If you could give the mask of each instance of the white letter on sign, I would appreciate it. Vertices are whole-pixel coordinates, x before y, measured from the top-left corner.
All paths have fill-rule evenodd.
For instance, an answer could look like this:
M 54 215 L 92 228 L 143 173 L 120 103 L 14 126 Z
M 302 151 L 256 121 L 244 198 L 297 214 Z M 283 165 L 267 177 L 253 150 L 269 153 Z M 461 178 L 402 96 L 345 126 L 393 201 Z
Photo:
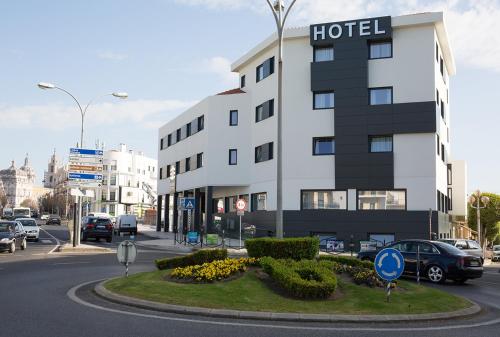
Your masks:
M 338 39 L 342 34 L 342 27 L 338 24 L 333 24 L 329 29 L 329 36 L 333 39 Z M 337 29 L 337 33 L 335 36 L 333 33 L 333 29 Z
M 384 34 L 386 33 L 385 30 L 379 30 L 379 21 L 377 20 L 375 20 L 375 34 Z
M 353 26 L 357 25 L 356 24 L 356 22 L 348 22 L 350 23 L 345 23 L 345 27 L 346 25 L 349 29 L 349 37 L 352 37 L 353 36 L 352 32 L 353 30 Z
M 359 30 L 360 32 L 360 36 L 365 36 L 370 35 L 370 25 L 369 27 L 370 21 L 361 21 Z
M 319 26 L 314 26 L 313 31 L 314 39 L 315 41 L 318 40 L 318 35 L 322 36 L 321 37 L 321 40 L 324 40 L 325 38 L 325 25 L 321 26 L 321 30 L 319 32 L 318 27 Z

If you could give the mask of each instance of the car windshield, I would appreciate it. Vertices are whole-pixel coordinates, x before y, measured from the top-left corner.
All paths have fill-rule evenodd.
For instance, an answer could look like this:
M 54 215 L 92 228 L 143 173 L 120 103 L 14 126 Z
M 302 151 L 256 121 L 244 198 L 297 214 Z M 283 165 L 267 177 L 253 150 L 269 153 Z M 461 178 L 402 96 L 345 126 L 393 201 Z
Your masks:
M 9 223 L 0 223 L 0 232 L 8 232 L 10 231 L 12 227 L 10 226 L 13 226 Z
M 23 226 L 28 227 L 36 227 L 37 225 L 35 220 L 30 220 L 26 219 L 28 220 L 18 220 Z
M 442 242 L 433 242 L 439 249 L 451 255 L 467 255 L 467 253 L 449 244 Z
M 106 224 L 110 222 L 110 220 L 109 219 L 99 218 L 90 218 L 88 221 L 88 223 L 93 224 Z
M 494 251 L 500 251 L 500 245 L 495 245 L 493 248 Z

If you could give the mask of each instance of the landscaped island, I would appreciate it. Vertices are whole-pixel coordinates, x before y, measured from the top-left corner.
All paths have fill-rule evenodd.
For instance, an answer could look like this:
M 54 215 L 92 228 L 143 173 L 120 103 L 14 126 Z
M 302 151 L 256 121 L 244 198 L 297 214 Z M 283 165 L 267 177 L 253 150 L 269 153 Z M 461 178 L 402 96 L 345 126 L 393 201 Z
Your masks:
M 108 281 L 105 286 L 108 290 L 123 295 L 156 302 L 197 307 L 251 311 L 328 314 L 416 314 L 454 311 L 469 307 L 473 305 L 467 300 L 430 287 L 419 285 L 410 280 L 399 280 L 393 289 L 390 303 L 386 302 L 384 284 L 376 275 L 371 262 L 360 261 L 352 258 L 336 256 L 317 257 L 318 242 L 312 238 L 278 240 L 274 239 L 253 239 L 246 242 L 249 258 L 229 259 L 226 250 L 203 250 L 187 256 L 154 261 L 160 270 L 154 272 L 140 273 L 124 278 L 119 278 Z

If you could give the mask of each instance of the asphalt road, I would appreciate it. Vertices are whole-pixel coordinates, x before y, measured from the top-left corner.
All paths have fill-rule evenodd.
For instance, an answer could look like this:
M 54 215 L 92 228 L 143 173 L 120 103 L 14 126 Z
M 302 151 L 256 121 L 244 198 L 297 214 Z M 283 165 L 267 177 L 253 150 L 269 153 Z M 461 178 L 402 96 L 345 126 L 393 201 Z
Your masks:
M 68 291 L 78 285 L 123 274 L 124 268 L 118 264 L 114 254 L 81 255 L 62 255 L 58 253 L 47 254 L 58 242 L 67 240 L 67 233 L 59 228 L 47 227 L 43 239 L 38 243 L 29 243 L 27 251 L 18 251 L 13 255 L 0 252 L 0 297 L 1 305 L 0 336 L 162 336 L 287 336 L 402 336 L 408 337 L 419 336 L 500 336 L 500 279 L 499 266 L 489 267 L 482 279 L 471 282 L 464 286 L 456 286 L 451 283 L 439 287 L 472 299 L 486 306 L 485 312 L 480 315 L 463 320 L 441 321 L 427 323 L 379 324 L 304 324 L 247 320 L 220 319 L 152 312 L 107 302 L 95 296 L 92 291 L 93 283 L 79 288 L 75 293 L 77 302 L 68 296 Z M 172 255 L 171 252 L 139 249 L 138 261 L 129 268 L 131 273 L 153 270 L 154 266 L 152 262 L 155 258 Z M 97 245 L 107 246 L 103 241 Z M 52 240 L 50 244 L 42 240 Z M 116 241 L 109 246 L 116 246 Z

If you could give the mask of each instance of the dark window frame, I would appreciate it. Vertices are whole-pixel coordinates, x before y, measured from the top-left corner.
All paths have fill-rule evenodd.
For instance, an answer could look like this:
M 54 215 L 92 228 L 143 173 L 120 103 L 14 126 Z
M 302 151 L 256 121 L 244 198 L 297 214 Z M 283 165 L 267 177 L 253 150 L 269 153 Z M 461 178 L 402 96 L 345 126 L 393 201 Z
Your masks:
M 324 91 L 314 91 L 312 96 L 313 100 L 313 110 L 321 110 L 334 109 L 335 107 L 335 91 L 333 90 L 328 90 Z M 333 101 L 333 105 L 332 107 L 318 108 L 316 106 L 316 102 L 315 98 L 316 94 L 332 94 L 332 92 L 334 96 Z
M 368 91 L 368 105 L 373 106 L 386 105 L 390 105 L 394 104 L 394 91 L 392 86 L 386 86 L 384 87 L 377 87 L 369 88 Z M 391 95 L 390 103 L 378 104 L 372 104 L 371 101 L 371 92 L 375 90 L 382 90 L 384 89 L 390 89 Z
M 203 151 L 202 153 L 198 153 L 197 156 L 197 168 L 199 168 L 203 167 Z
M 386 135 L 369 135 L 368 138 L 368 152 L 371 153 L 393 153 L 394 151 L 394 135 L 392 134 L 388 134 Z M 372 151 L 371 149 L 372 139 L 375 138 L 380 138 L 383 137 L 390 137 L 391 139 L 391 151 Z
M 330 62 L 335 60 L 335 49 L 333 44 L 327 44 L 329 45 L 314 46 L 313 49 L 313 62 L 315 63 L 326 62 Z M 332 49 L 333 51 L 333 58 L 332 60 L 318 61 L 316 57 L 316 51 L 319 49 Z
M 447 185 L 452 185 L 453 178 L 452 175 L 452 164 L 448 163 L 447 166 Z
M 274 146 L 273 142 L 269 142 L 255 147 L 255 157 L 254 155 L 255 162 L 254 160 L 255 164 L 256 164 L 272 160 L 274 159 Z M 268 146 L 268 158 L 263 160 L 257 160 L 257 149 L 262 147 L 264 146 Z
M 242 75 L 240 78 L 240 88 L 244 88 L 246 85 L 246 75 Z
M 344 209 L 328 209 L 326 210 L 333 211 L 348 211 L 349 208 L 348 191 L 347 189 L 301 189 L 300 192 L 300 210 L 324 210 L 322 209 L 313 209 L 307 208 L 309 209 L 304 209 L 303 204 L 303 200 L 302 196 L 303 192 L 345 192 L 346 194 L 346 208 Z
M 356 192 L 356 210 L 359 211 L 407 211 L 408 205 L 408 196 L 407 189 L 405 188 L 397 188 L 393 189 L 357 189 Z M 376 210 L 374 209 L 370 209 L 362 210 L 364 209 L 359 209 L 359 192 L 361 191 L 365 191 L 363 192 L 370 191 L 392 191 L 396 192 L 397 191 L 401 191 L 405 192 L 405 206 L 404 210 L 402 209 L 380 209 Z
M 335 155 L 335 137 L 333 136 L 324 136 L 322 137 L 313 137 L 312 142 L 312 152 L 313 156 L 322 156 Z M 333 140 L 333 153 L 317 153 L 315 152 L 316 146 L 316 141 L 320 141 L 322 140 Z
M 453 197 L 453 191 L 452 187 L 448 187 L 448 210 L 452 211 L 453 209 L 453 203 L 452 205 Z
M 238 110 L 230 110 L 229 115 L 229 126 L 238 126 L 238 122 L 239 116 Z M 237 122 L 233 123 L 234 122 L 232 117 L 234 112 L 236 116 L 236 121 Z
M 232 148 L 234 149 L 229 149 L 228 154 L 229 156 L 228 161 L 228 165 L 237 165 L 238 162 L 237 149 L 236 149 Z M 231 154 L 234 152 L 236 156 L 236 160 L 233 164 L 231 161 L 231 157 L 232 159 Z
M 393 50 L 393 39 L 381 39 L 379 40 L 368 40 L 368 58 L 369 60 L 386 59 L 393 58 L 394 53 Z M 374 44 L 383 44 L 385 43 L 390 43 L 391 46 L 390 51 L 391 51 L 390 56 L 378 57 L 372 57 L 371 52 L 371 45 Z
M 267 211 L 267 203 L 268 199 L 267 196 L 267 192 L 257 192 L 255 193 L 251 193 L 250 196 L 250 208 L 251 212 L 262 211 Z M 257 199 L 258 194 L 259 196 L 260 194 L 264 194 L 266 197 L 266 209 L 262 210 L 257 210 L 255 206 L 254 199 L 254 195 Z
M 270 99 L 255 107 L 255 123 L 258 123 L 267 119 L 274 116 L 274 99 Z M 261 119 L 258 118 L 258 110 L 261 106 L 263 110 L 264 109 L 266 104 L 268 107 L 268 112 L 267 116 L 266 116 Z M 263 115 L 264 117 L 264 112 Z
M 160 150 L 163 150 L 164 148 L 164 138 L 161 138 L 160 141 Z
M 262 63 L 256 67 L 256 83 L 260 82 L 268 77 L 273 74 L 274 74 L 275 66 L 275 58 L 273 55 L 272 57 L 267 59 Z M 265 66 L 266 62 L 269 62 L 269 72 L 267 75 L 265 71 Z M 263 78 L 259 78 L 259 69 L 261 68 L 263 69 L 262 74 Z

